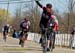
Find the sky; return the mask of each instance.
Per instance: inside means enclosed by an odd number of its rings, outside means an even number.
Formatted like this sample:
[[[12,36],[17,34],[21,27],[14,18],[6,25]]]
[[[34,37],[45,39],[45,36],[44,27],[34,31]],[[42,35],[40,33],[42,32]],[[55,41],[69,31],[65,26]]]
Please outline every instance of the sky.
[[[67,12],[67,6],[68,2],[67,4],[68,0],[44,0],[43,2],[43,0],[40,2],[44,5],[48,4],[46,3],[51,3],[53,5],[53,9],[56,10],[60,11],[58,12],[60,13]]]
[[[41,0],[40,3],[45,6],[47,3],[51,3],[53,5],[53,8],[54,10],[58,10],[61,15],[63,12],[67,12],[67,0]],[[19,7],[19,4],[11,4],[9,5],[9,10],[11,14],[14,14],[16,8]],[[7,9],[7,4],[0,4],[0,8]],[[0,1],[7,1],[7,0],[0,0]],[[36,5],[34,4],[34,5]],[[26,1],[26,0],[25,1]],[[28,1],[28,0],[27,0]]]

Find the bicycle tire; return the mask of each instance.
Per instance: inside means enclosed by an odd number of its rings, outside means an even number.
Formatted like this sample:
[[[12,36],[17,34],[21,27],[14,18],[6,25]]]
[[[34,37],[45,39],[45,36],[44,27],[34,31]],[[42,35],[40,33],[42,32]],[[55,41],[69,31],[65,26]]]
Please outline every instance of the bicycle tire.
[[[21,37],[21,47],[24,47],[24,43],[27,33],[24,33],[23,31],[23,37]]]
[[[7,34],[5,31],[5,34],[3,35],[3,39],[6,43],[7,36],[6,38]]]
[[[50,52],[54,51],[53,50],[53,43],[52,41],[51,46]]]
[[[3,38],[6,43],[6,37]]]
[[[52,38],[51,43],[51,45],[50,52],[54,51],[53,50],[53,44],[54,38]],[[53,37],[53,35],[51,36]]]
[[[21,40],[21,47],[24,47],[24,42],[25,41]]]
[[[45,34],[43,38],[43,44],[42,42],[43,48],[43,53],[47,53],[46,47],[47,45],[47,38]]]

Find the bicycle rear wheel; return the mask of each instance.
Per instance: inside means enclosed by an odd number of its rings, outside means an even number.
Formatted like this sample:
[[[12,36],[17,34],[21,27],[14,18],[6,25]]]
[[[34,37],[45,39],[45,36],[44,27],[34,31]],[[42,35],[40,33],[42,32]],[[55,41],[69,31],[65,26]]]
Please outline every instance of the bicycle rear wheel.
[[[51,44],[51,48],[50,50],[52,53],[53,49],[53,42]]]
[[[6,43],[6,36],[3,37],[3,38]]]
[[[52,35],[51,43],[50,48],[51,53],[53,50],[53,45],[54,41],[53,43],[54,39],[54,36]]]
[[[21,40],[21,47],[24,47],[24,42],[25,41]]]
[[[6,38],[7,34],[5,31],[3,35],[3,39],[6,43],[6,41],[7,36]]]
[[[24,47],[25,36],[24,36],[22,37],[21,38],[21,47]]]

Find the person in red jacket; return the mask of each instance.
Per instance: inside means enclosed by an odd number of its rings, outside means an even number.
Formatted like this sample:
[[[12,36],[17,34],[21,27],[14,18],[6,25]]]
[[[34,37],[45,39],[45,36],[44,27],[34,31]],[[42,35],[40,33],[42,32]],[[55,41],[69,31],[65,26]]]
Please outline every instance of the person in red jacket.
[[[53,40],[54,38],[53,45],[53,50],[55,47],[55,36],[59,29],[59,26],[57,18],[55,15],[51,15],[51,17],[54,21],[55,22],[54,29],[53,28],[54,35]]]

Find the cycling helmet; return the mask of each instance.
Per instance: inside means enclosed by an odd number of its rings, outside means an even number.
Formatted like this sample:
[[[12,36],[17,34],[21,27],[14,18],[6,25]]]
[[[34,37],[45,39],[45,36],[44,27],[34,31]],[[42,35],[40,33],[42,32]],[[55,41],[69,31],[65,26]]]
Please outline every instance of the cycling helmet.
[[[46,7],[51,8],[52,8],[52,4],[46,4]]]

